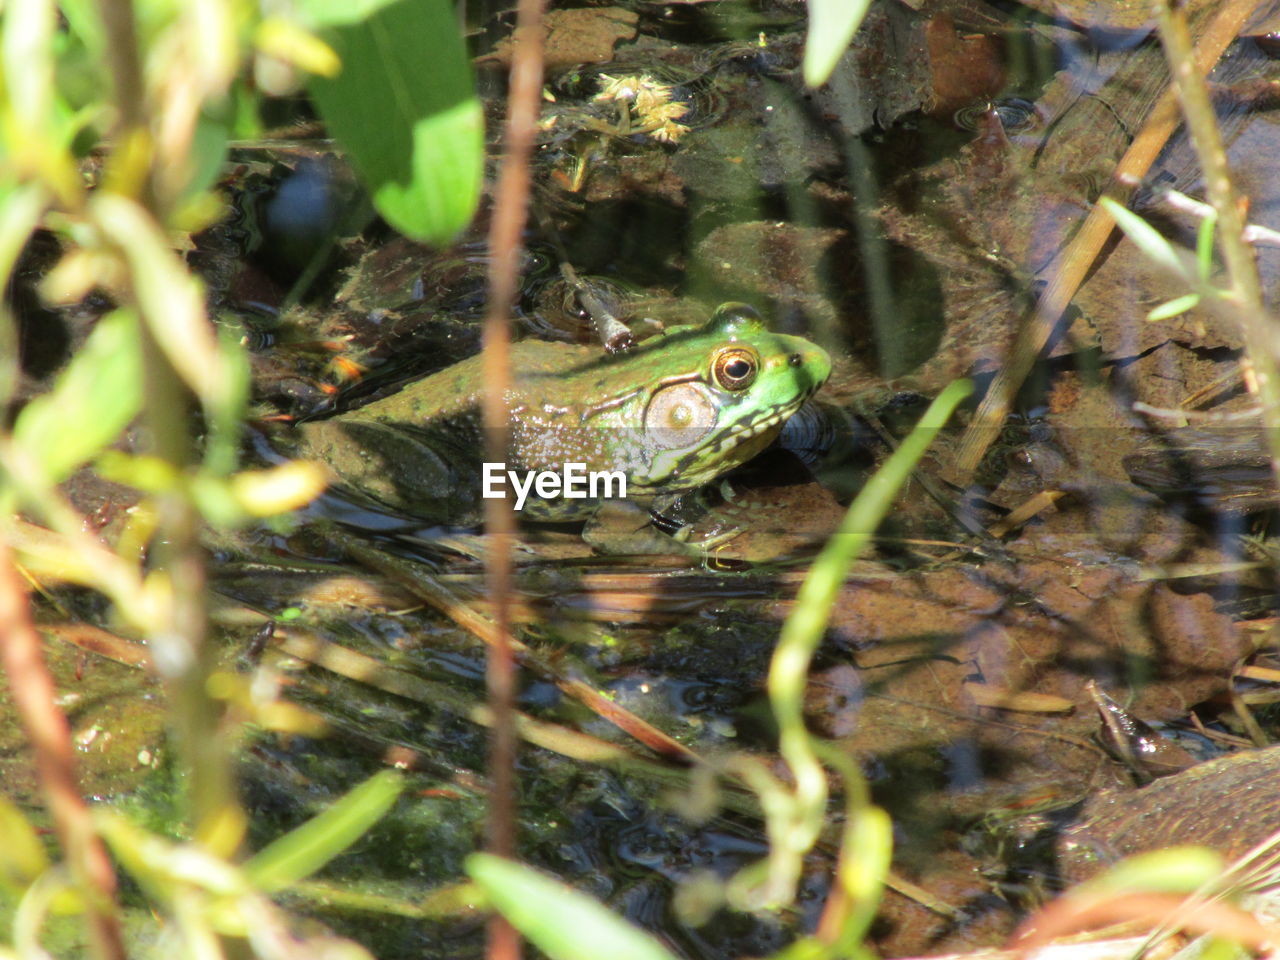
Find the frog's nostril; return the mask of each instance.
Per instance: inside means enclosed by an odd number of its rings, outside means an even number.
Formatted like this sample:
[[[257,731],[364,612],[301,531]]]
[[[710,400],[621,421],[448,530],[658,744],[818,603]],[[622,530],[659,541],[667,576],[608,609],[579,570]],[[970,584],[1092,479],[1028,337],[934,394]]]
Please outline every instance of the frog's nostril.
[[[803,358],[801,354],[797,353],[794,353],[789,356],[788,361],[789,365],[793,367],[799,367],[803,365]]]

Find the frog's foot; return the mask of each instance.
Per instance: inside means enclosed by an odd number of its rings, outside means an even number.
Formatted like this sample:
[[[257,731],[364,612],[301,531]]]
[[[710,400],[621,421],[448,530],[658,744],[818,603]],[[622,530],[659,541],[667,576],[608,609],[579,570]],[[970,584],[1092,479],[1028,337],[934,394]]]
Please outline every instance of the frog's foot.
[[[690,543],[690,538],[699,524],[705,526],[709,516],[718,513],[725,504],[731,504],[738,496],[728,480],[724,478],[719,485],[719,503],[707,496],[709,492],[706,488],[667,498],[656,498],[651,508],[651,516],[655,525],[682,543]],[[712,526],[722,532],[706,534],[692,545],[707,554],[734,540],[746,531],[745,525],[735,525],[726,529],[723,523],[717,523]]]
[[[737,538],[747,531],[745,526],[735,526],[719,533],[705,537],[690,545],[696,547],[704,554],[717,549]],[[694,528],[690,525],[685,525],[672,534],[672,538],[682,543],[688,544]]]
[[[597,512],[587,523],[582,538],[599,553],[609,555],[676,555],[700,560],[705,553],[700,546],[688,544],[663,532],[653,524],[649,510],[629,500],[609,500],[603,502]]]
[[[694,527],[690,524],[669,524],[669,530],[655,522],[655,516],[646,508],[628,500],[615,500],[604,502],[583,530],[583,539],[599,553],[611,555],[677,555],[701,561],[706,559],[712,551],[740,535],[745,528],[737,527],[695,542],[688,541]]]

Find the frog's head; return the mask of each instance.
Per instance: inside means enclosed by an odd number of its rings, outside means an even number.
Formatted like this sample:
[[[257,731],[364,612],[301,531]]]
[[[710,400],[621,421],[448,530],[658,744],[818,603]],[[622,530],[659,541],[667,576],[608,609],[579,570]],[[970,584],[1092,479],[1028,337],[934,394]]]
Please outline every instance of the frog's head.
[[[662,349],[665,357],[679,356],[683,367],[680,373],[659,379],[644,410],[643,426],[646,445],[651,452],[647,468],[631,478],[642,486],[674,490],[691,488],[708,482],[756,455],[774,439],[784,422],[827,380],[831,370],[830,358],[824,349],[802,338],[769,332],[754,309],[744,303],[726,303],[719,307],[705,326],[674,333]]]

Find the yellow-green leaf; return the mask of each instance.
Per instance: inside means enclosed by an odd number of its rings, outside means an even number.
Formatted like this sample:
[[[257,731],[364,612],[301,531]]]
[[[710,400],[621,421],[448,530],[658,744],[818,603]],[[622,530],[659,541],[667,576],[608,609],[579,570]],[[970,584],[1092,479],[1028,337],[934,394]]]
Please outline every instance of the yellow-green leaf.
[[[244,865],[245,873],[259,890],[269,893],[281,890],[313,873],[356,841],[391,807],[403,788],[403,777],[393,771],[385,770],[368,779],[315,817],[281,837],[259,852]]]
[[[313,77],[308,87],[331,133],[343,146],[372,195],[376,210],[394,227],[414,239],[446,245],[470,221],[478,202],[483,174],[484,131],[482,106],[476,96],[462,36],[448,0],[402,0],[377,9],[367,20],[330,27],[319,34],[341,58],[342,68],[335,78]],[[304,7],[315,19],[317,8],[327,7],[318,0],[308,0]]]
[[[14,441],[32,456],[50,483],[61,482],[81,465],[95,456],[117,437],[139,411],[142,400],[142,357],[136,319],[130,312],[118,310],[102,318],[58,379],[52,391],[31,401],[21,412],[14,426]]]
[[[489,901],[516,929],[553,960],[598,960],[601,956],[613,960],[675,960],[672,954],[649,935],[609,911],[599,903],[552,878],[521,864],[488,854],[472,854],[466,861],[466,871],[483,891]]]

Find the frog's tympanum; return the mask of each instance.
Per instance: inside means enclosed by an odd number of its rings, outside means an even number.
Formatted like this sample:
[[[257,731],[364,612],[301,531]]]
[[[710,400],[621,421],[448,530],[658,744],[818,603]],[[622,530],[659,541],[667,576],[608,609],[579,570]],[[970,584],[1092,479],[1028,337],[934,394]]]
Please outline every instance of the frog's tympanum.
[[[529,340],[512,345],[513,387],[509,396],[511,442],[500,479],[510,470],[523,478],[528,471],[562,472],[566,463],[581,464],[585,473],[623,472],[628,498],[642,505],[704,485],[754,456],[771,442],[783,424],[828,378],[831,364],[825,350],[799,337],[770,333],[750,306],[726,303],[701,327],[680,327],[646,340],[625,354],[608,356],[596,348]],[[419,381],[387,397],[331,419],[300,424],[296,455],[328,464],[342,487],[397,511],[438,522],[469,524],[479,520],[485,475],[480,403],[483,388],[480,357],[476,356]],[[542,496],[531,486],[521,516],[537,521],[590,520],[599,512],[602,497]],[[589,524],[586,539],[606,552],[665,552],[631,538],[611,540]],[[510,481],[498,487],[515,499]]]

